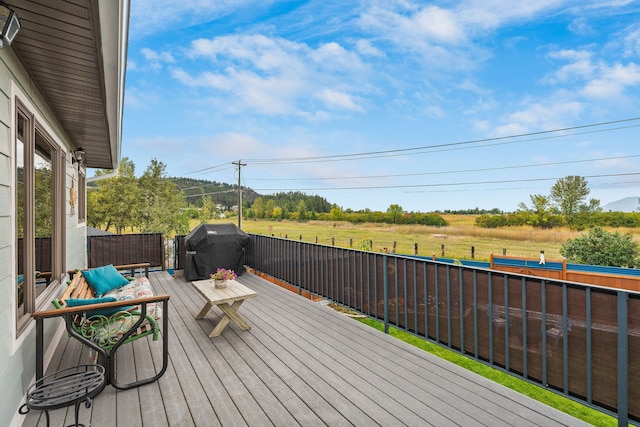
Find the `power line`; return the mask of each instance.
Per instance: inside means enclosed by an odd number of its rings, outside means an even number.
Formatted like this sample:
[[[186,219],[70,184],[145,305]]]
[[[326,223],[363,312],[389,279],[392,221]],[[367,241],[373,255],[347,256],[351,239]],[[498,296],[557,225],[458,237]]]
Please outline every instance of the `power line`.
[[[217,172],[222,171],[233,168],[234,167],[229,165],[233,164],[229,162],[221,164],[201,169],[189,172],[183,173],[180,175],[185,175],[201,173],[206,172]],[[179,178],[173,178],[176,179],[181,179]]]
[[[186,198],[199,197],[210,195],[222,194],[224,193],[237,192],[237,190],[236,189],[232,189],[230,190],[226,190],[215,192],[202,193],[190,195],[185,195],[184,197]],[[182,191],[183,190],[178,189],[178,191]]]
[[[457,147],[464,145],[478,144],[483,142],[502,141],[509,139],[521,138],[539,135],[547,135],[549,134],[616,124],[640,120],[640,117],[632,118],[577,126],[506,136],[437,144],[426,146],[388,150],[384,150],[368,152],[334,155],[289,158],[255,159],[245,159],[247,163],[262,164],[289,163],[302,163],[353,160],[360,160],[368,158],[383,157],[387,157],[397,155],[404,155],[424,150],[432,150],[436,148]],[[638,125],[602,130],[593,132],[609,131],[638,126]],[[535,140],[537,139],[530,139],[526,140],[504,142],[501,144],[517,143]],[[572,134],[553,137],[551,138],[573,136],[577,134]]]
[[[480,172],[515,169],[531,168],[562,165],[580,163],[584,163],[611,160],[616,160],[629,158],[640,157],[640,154],[601,158],[559,162],[554,162],[538,164],[531,164],[485,168],[459,170],[437,171],[417,173],[362,176],[332,177],[295,178],[272,178],[248,179],[248,181],[296,181],[353,180],[385,178],[405,177],[435,175],[462,173]]]
[[[518,179],[487,181],[464,182],[450,183],[418,184],[397,185],[379,186],[364,186],[350,187],[316,188],[296,189],[295,191],[325,191],[348,190],[384,189],[412,188],[431,187],[442,187],[470,185],[499,184],[521,182],[556,181],[565,177],[553,177],[551,178],[540,178]],[[640,173],[624,173],[622,174],[608,174],[584,176],[584,178],[597,178],[610,177],[633,176],[638,176]],[[289,189],[285,189],[257,188],[253,191],[294,191]]]
[[[507,136],[506,136],[438,144],[427,146],[357,153],[320,156],[289,158],[257,159],[245,159],[247,163],[264,165],[279,164],[326,162],[361,160],[377,158],[401,156],[415,154],[426,150],[430,153],[437,152],[492,147],[502,145],[536,141],[547,139],[563,138],[587,134],[606,132],[636,127],[640,127],[640,124],[593,130],[582,132],[576,132],[562,135],[546,136],[542,138],[535,138],[521,139],[528,136],[546,135],[574,130],[591,128],[640,120],[640,117],[575,126]],[[185,173],[181,175],[200,174],[211,172],[219,172],[233,168],[232,163],[225,163]],[[484,143],[492,141],[503,141],[475,147],[461,147],[465,145]],[[517,138],[517,141],[504,141]]]

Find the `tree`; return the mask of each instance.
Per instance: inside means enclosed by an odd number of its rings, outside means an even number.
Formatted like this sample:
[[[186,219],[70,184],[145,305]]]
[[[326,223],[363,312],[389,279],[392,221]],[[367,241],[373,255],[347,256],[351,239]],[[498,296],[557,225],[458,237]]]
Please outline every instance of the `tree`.
[[[87,217],[91,219],[94,215],[100,218],[104,218],[103,224],[106,231],[113,225],[117,233],[121,233],[127,227],[133,227],[137,209],[139,209],[141,202],[141,193],[135,175],[135,164],[126,157],[123,157],[121,161],[117,176],[105,179],[97,182],[97,189],[90,193],[91,202],[87,206]],[[103,170],[98,170],[95,176],[100,176],[109,173],[109,171]],[[88,221],[92,224],[92,219]]]
[[[254,200],[254,201],[251,207],[251,209],[255,218],[264,218],[265,216],[265,203],[263,197],[259,197]]]
[[[543,227],[547,227],[550,225],[550,221],[552,214],[551,203],[548,197],[538,194],[530,195],[530,198],[532,205],[531,207],[526,206],[524,202],[519,203],[518,207],[522,211],[530,215],[530,217],[527,222],[534,226]]]
[[[582,177],[573,175],[558,180],[551,188],[550,198],[558,207],[564,216],[568,224],[572,225],[575,213],[579,211],[581,206],[584,205],[584,201],[590,192],[587,181]]]
[[[274,211],[275,205],[274,201],[270,199],[266,202],[264,210],[264,218],[270,218],[274,217]]]
[[[188,232],[188,219],[185,213],[187,205],[182,192],[178,191],[175,184],[167,178],[165,173],[166,165],[156,159],[152,159],[148,167],[138,181],[141,192],[141,199],[142,209],[137,210],[137,225],[142,233],[159,232],[168,237],[172,232],[183,233]]]
[[[201,202],[202,206],[202,211],[201,218],[204,223],[211,219],[216,215],[217,211],[215,202],[210,195],[202,196]]]
[[[330,210],[329,219],[335,221],[339,221],[343,219],[344,217],[344,213],[342,209],[342,208],[335,204],[334,204]]]
[[[307,207],[305,201],[301,199],[298,203],[296,210],[298,214],[298,218],[299,220],[303,220],[307,219],[308,213]]]
[[[588,234],[567,241],[560,249],[560,253],[570,261],[575,263],[606,266],[625,267],[633,267],[639,264],[640,251],[638,243],[633,241],[631,234],[610,233],[597,226],[591,229]]]
[[[391,204],[387,210],[387,213],[391,221],[391,223],[397,223],[398,221],[402,216],[404,212],[403,208],[400,205],[396,204]]]

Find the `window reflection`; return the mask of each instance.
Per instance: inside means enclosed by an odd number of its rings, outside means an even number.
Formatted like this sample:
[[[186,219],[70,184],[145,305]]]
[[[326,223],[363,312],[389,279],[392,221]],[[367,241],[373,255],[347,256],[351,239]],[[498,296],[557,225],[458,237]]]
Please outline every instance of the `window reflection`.
[[[49,286],[52,269],[52,228],[54,216],[53,205],[53,196],[54,192],[52,168],[52,149],[40,134],[36,133],[36,143],[34,159],[34,177],[35,253],[36,283],[36,297]]]
[[[25,313],[24,304],[24,258],[24,231],[25,193],[24,142],[25,138],[26,120],[23,116],[18,116],[17,125],[16,152],[16,227],[16,244],[18,253],[17,260],[17,309],[19,318]]]
[[[63,258],[55,246],[62,247],[63,225],[64,213],[60,212],[64,207],[64,201],[58,201],[56,195],[63,196],[63,166],[59,148],[37,126],[33,117],[20,105],[16,112],[15,167],[15,230],[17,254],[16,259],[16,331],[18,335],[26,330],[31,320],[30,314],[35,310],[37,304],[44,306],[51,297],[53,285],[59,283],[63,269]]]

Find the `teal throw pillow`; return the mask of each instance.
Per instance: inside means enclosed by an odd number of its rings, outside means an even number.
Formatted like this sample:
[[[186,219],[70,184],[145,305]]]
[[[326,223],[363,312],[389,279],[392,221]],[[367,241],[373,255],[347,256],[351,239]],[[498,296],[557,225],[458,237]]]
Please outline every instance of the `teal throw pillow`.
[[[119,300],[114,296],[106,296],[108,297],[92,298],[83,299],[71,298],[67,299],[66,302],[67,307],[76,307],[81,306],[98,304],[102,303],[115,302]],[[89,317],[102,315],[107,317],[111,315],[120,311],[125,311],[133,307],[131,306],[126,306],[124,307],[118,307],[102,309],[92,310],[87,310]]]
[[[130,282],[121,274],[117,270],[112,264],[106,266],[84,271],[82,273],[90,287],[94,290],[95,295],[100,296],[109,291],[125,285]]]

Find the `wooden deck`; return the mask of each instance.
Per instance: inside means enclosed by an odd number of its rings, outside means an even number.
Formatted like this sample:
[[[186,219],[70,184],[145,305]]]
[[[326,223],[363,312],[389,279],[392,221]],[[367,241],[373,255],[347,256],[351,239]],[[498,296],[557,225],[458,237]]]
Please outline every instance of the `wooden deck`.
[[[205,301],[188,282],[160,271],[150,277],[156,293],[170,293],[169,331],[170,363],[166,373],[158,382],[127,391],[117,391],[110,385],[95,399],[91,408],[80,407],[80,422],[93,426],[268,426],[316,425],[449,426],[535,426],[586,425],[580,421],[368,327],[319,303],[313,302],[250,274],[241,275],[237,280],[258,292],[258,297],[246,301],[239,311],[253,325],[250,331],[242,331],[232,322],[219,337],[211,339],[207,337],[219,317],[214,308],[204,319],[194,320]],[[128,371],[142,376],[150,358],[159,364],[158,346],[143,339],[135,342],[119,355],[119,372]],[[75,341],[64,337],[48,371],[88,362],[88,353]],[[73,424],[73,408],[51,411],[51,426]],[[45,426],[45,416],[38,411],[31,411],[25,419],[23,426]]]

